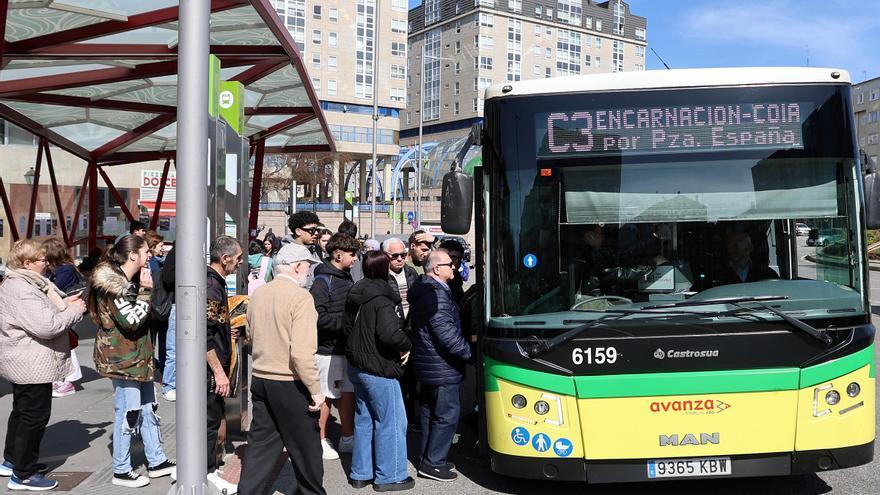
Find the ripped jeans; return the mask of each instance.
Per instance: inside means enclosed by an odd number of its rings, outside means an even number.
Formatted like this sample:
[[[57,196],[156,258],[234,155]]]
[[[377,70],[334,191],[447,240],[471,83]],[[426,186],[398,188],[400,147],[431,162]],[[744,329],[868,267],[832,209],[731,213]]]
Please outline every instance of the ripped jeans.
[[[113,463],[114,473],[119,474],[127,473],[132,470],[130,453],[132,436],[139,433],[143,441],[145,455],[150,466],[156,466],[164,462],[167,458],[162,448],[160,428],[160,419],[156,412],[158,405],[155,398],[154,382],[141,382],[129,380],[112,379],[115,393],[115,420],[113,438]]]

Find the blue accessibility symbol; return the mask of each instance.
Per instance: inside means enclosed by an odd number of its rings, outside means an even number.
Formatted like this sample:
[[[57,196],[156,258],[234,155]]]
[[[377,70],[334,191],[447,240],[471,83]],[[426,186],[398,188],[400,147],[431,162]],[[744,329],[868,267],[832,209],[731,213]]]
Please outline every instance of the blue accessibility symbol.
[[[548,435],[542,433],[538,433],[533,437],[532,441],[532,445],[535,450],[541,453],[545,452],[549,450],[551,446],[551,441]]]
[[[523,259],[523,263],[525,267],[529,269],[533,269],[537,264],[538,260],[536,256],[530,253],[525,255]]]
[[[555,454],[560,457],[566,457],[570,455],[573,449],[573,446],[571,441],[565,438],[560,438],[554,442],[553,447]]]
[[[511,435],[513,442],[517,445],[521,446],[525,445],[529,442],[530,436],[529,431],[522,427],[517,427],[512,430]]]

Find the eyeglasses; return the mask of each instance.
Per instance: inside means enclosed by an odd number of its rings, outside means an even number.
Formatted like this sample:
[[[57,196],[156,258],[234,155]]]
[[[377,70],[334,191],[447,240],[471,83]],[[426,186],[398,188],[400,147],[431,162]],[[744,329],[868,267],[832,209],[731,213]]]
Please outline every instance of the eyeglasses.
[[[404,252],[402,253],[389,253],[390,258],[393,259],[402,259],[406,257],[406,253]]]
[[[447,266],[451,268],[454,266],[454,263],[450,262],[448,263],[440,263],[433,265],[438,267],[443,266]]]
[[[301,230],[310,234],[310,235],[314,235],[318,232],[319,228],[317,227],[308,228],[300,227],[299,230]]]

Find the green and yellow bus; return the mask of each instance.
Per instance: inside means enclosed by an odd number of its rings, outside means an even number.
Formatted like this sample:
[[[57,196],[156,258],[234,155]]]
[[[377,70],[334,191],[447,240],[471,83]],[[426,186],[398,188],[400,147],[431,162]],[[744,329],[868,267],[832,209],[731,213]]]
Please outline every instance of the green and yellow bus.
[[[457,234],[469,230],[475,206],[477,295],[469,303],[479,352],[481,435],[495,472],[515,477],[607,483],[682,478],[737,477],[799,474],[851,467],[872,461],[875,435],[875,330],[871,322],[865,229],[879,227],[880,181],[858,161],[848,74],[844,71],[808,68],[746,68],[654,71],[514,82],[487,89],[483,133],[471,133],[483,146],[483,162],[471,179],[454,170],[443,179],[443,231]],[[794,225],[840,233],[826,245],[809,247]]]

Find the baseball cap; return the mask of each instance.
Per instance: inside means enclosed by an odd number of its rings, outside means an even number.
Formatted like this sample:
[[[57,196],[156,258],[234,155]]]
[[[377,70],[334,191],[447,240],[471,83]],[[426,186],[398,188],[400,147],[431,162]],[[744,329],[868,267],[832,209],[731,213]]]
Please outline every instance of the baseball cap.
[[[306,261],[313,264],[319,263],[312,255],[308,248],[303,245],[295,243],[284,244],[275,257],[275,264],[288,265],[302,261]]]

